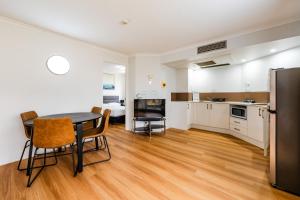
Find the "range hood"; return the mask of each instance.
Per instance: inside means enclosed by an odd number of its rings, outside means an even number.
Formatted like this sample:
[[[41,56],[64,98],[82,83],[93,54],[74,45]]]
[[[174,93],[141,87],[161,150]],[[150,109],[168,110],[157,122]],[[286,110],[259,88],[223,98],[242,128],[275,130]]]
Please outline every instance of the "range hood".
[[[226,54],[226,55],[215,57],[213,57],[197,61],[198,62],[194,62],[194,63],[202,68],[207,68],[218,67],[231,65],[232,61],[231,55],[230,54]]]

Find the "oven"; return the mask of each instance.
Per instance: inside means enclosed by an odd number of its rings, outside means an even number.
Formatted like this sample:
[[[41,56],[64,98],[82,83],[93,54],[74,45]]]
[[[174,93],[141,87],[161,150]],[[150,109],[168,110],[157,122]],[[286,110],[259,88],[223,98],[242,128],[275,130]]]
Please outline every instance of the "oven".
[[[230,109],[231,117],[239,118],[243,119],[247,119],[247,106],[237,105],[231,105]]]

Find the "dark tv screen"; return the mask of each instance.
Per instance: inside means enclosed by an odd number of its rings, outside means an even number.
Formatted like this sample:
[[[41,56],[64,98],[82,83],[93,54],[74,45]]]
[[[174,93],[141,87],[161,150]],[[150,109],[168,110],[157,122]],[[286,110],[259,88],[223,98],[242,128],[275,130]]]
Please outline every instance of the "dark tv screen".
[[[160,118],[165,116],[165,99],[135,99],[134,102],[134,117],[141,117],[156,118]]]

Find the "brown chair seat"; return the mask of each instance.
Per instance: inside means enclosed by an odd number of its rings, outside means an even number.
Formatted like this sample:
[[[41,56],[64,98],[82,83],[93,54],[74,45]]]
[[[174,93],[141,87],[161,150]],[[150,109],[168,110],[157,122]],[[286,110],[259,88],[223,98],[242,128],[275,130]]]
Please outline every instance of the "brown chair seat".
[[[34,119],[34,129],[32,142],[34,147],[36,148],[34,154],[27,185],[29,188],[31,185],[46,165],[46,149],[53,149],[55,155],[55,149],[63,146],[70,145],[72,152],[72,156],[74,176],[76,175],[74,160],[74,150],[73,145],[75,141],[75,133],[73,127],[72,120],[69,118],[55,118],[51,119]],[[37,150],[41,148],[45,149],[44,150],[44,164],[37,173],[33,179],[31,179],[32,173],[33,168],[34,170],[34,164],[37,157]],[[56,155],[55,157],[56,163],[57,161]]]
[[[111,110],[107,109],[106,109],[103,114],[100,125],[98,128],[87,130],[82,134],[82,137],[83,139],[94,138],[97,140],[99,139],[102,145],[102,142],[101,137],[103,140],[104,148],[100,148],[99,150],[96,146],[95,148],[84,151],[84,155],[87,152],[89,152],[101,150],[106,150],[107,148],[108,158],[102,160],[94,161],[96,162],[85,163],[84,166],[90,165],[98,163],[107,161],[111,159],[111,156],[107,140],[105,134],[105,133],[107,130],[109,125],[109,121]],[[83,144],[84,146],[84,143]]]

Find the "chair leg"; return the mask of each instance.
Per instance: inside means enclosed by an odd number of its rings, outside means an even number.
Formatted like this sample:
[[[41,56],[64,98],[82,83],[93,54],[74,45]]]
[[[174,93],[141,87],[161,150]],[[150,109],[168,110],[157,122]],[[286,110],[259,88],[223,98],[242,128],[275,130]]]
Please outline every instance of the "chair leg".
[[[105,143],[105,147],[106,147],[108,151],[109,159],[108,160],[112,159],[111,158],[111,153],[110,152],[108,143],[106,137],[104,135],[102,136]]]
[[[28,169],[26,168],[22,168],[20,167],[22,162],[25,151],[28,146],[29,148],[29,144],[27,144],[31,141],[29,140],[27,140],[24,146],[20,159],[18,163],[18,165],[17,170],[19,171],[23,171]],[[55,155],[51,156],[50,154],[50,156],[46,156],[46,158],[55,157],[55,160],[56,162],[53,164],[44,165],[47,166],[52,166],[57,164],[57,160],[57,156],[67,155],[71,153],[67,153],[65,154]],[[43,155],[43,156],[42,158],[37,157],[36,160],[41,159],[45,159],[43,158],[44,156],[44,153],[40,154],[37,153],[36,155],[38,156]],[[35,166],[34,169],[36,168],[40,168],[44,166],[41,166]],[[54,149],[53,150],[54,155],[56,153]]]
[[[55,163],[52,165],[56,165],[58,163],[57,159],[57,155],[55,149],[53,149],[54,159],[55,157]],[[49,165],[44,165],[47,166],[51,166]]]
[[[31,181],[32,173],[32,172],[34,168],[34,163],[36,159],[35,156],[36,158],[38,148],[36,148],[34,154],[32,164],[30,170],[29,176],[28,178],[27,187],[30,187],[35,180],[39,175],[44,168],[46,163],[46,150],[45,148],[44,157],[44,164],[33,178]]]
[[[29,147],[29,144],[27,144],[31,141],[29,140],[28,139],[25,143],[21,156],[19,161],[18,164],[17,170],[22,171],[28,169],[26,168],[20,168],[22,160],[23,160],[24,153],[27,147]]]
[[[104,148],[101,148],[104,144],[104,142],[102,142],[101,137],[99,137],[100,145],[100,150],[102,150],[106,147],[104,146]]]
[[[103,135],[101,136],[99,136],[103,138],[104,148],[103,148],[104,150],[107,149],[108,157],[109,158],[98,161],[84,164],[84,166],[92,165],[98,163],[109,161],[111,159],[111,155],[108,144],[106,137]]]
[[[95,137],[95,140],[98,140],[99,138],[100,144],[98,150],[96,146],[94,147],[96,148],[91,148],[84,151],[82,152],[85,153],[95,151],[104,150],[106,148],[104,144],[104,147],[102,147],[104,142],[102,142],[101,137]],[[85,143],[85,140],[82,144],[83,147],[86,142]]]

